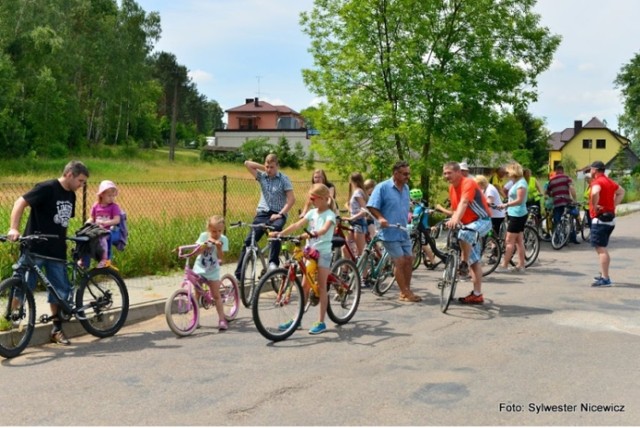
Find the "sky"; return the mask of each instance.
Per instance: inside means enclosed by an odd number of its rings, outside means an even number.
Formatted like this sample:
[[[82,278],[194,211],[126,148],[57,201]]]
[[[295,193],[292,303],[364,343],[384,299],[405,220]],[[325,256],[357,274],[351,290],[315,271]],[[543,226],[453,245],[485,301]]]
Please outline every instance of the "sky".
[[[173,53],[180,64],[186,66],[200,93],[217,102],[225,110],[244,104],[246,98],[258,97],[274,105],[285,105],[297,111],[318,103],[319,98],[305,87],[300,70],[313,67],[313,60],[308,51],[309,39],[300,29],[299,12],[312,9],[313,0],[136,0],[146,12],[155,11],[160,12],[162,31],[161,39],[156,43],[155,50]],[[553,132],[573,126],[575,120],[589,121],[594,116],[605,121],[610,129],[618,130],[618,117],[623,111],[622,96],[613,83],[622,66],[640,52],[640,25],[636,24],[640,13],[640,0],[539,0],[534,9],[541,17],[541,25],[548,27],[552,33],[563,37],[550,68],[538,77],[538,101],[528,108],[534,116],[545,118],[547,129]]]

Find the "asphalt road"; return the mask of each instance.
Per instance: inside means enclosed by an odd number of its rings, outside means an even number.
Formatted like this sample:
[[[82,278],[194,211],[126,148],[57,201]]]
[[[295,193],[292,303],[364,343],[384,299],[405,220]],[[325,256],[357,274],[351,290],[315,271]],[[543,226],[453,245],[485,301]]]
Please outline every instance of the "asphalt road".
[[[590,288],[591,277],[599,271],[594,250],[588,244],[572,245],[557,252],[545,243],[538,262],[523,275],[493,274],[485,280],[485,306],[469,307],[453,304],[446,316],[439,311],[436,282],[441,273],[420,269],[414,274],[414,289],[426,299],[420,304],[399,303],[396,289],[380,299],[366,291],[354,321],[339,328],[330,323],[328,333],[313,337],[303,329],[284,342],[271,344],[258,334],[246,308],[226,333],[217,332],[214,311],[205,311],[202,328],[191,337],[178,339],[169,330],[163,317],[128,326],[113,338],[98,340],[89,336],[77,337],[69,348],[52,345],[27,348],[21,356],[0,362],[0,398],[3,403],[3,424],[18,425],[640,425],[640,311],[640,282],[637,261],[640,256],[640,212],[619,218],[611,243],[613,288],[599,289]],[[302,323],[308,329],[316,315],[313,308]],[[472,287],[461,282],[457,295],[466,294]]]

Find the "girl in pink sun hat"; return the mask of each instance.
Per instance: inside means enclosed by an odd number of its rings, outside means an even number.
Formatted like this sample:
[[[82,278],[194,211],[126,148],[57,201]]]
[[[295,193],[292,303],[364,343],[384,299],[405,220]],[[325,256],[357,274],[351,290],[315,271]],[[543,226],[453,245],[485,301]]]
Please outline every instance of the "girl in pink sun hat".
[[[109,180],[105,180],[100,183],[97,195],[97,202],[91,207],[90,222],[108,230],[112,227],[120,224],[122,214],[119,205],[114,202],[118,192],[117,188],[114,182]],[[109,256],[109,235],[100,237],[100,243],[103,250],[103,255],[98,267],[104,267],[110,265]]]

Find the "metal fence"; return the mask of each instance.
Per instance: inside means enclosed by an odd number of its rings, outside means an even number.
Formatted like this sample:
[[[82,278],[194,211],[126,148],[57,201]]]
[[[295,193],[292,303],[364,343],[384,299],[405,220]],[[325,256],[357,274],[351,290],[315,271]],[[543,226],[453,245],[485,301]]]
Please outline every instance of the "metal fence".
[[[117,182],[118,192],[116,202],[127,213],[129,232],[129,243],[123,252],[114,251],[114,261],[125,277],[165,273],[179,268],[178,260],[171,250],[179,245],[194,242],[200,233],[206,229],[206,221],[211,215],[218,214],[225,216],[227,227],[226,233],[230,242],[230,250],[226,257],[227,261],[237,260],[247,229],[230,229],[229,224],[238,220],[249,221],[254,217],[260,194],[258,183],[252,178],[242,179],[223,176],[219,178],[190,181],[134,182]],[[32,188],[36,183],[0,183],[0,230],[8,231],[11,210],[16,199]],[[96,194],[99,183],[91,181],[77,192],[76,216],[69,228],[70,234],[79,228],[89,217],[91,207],[96,200]],[[289,217],[289,223],[296,219],[305,202],[307,193],[311,185],[310,181],[293,182],[296,203]],[[0,249],[0,262],[1,276],[6,277],[16,256],[16,246],[2,245]],[[335,181],[339,204],[344,205],[348,192],[348,183]],[[22,217],[21,231],[25,225],[27,216],[27,211]]]

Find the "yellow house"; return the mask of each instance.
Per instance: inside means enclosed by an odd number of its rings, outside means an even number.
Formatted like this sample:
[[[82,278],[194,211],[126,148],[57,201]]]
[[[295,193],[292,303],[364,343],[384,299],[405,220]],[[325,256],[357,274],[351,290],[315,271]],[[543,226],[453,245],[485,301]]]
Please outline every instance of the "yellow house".
[[[573,128],[567,128],[561,132],[552,133],[548,142],[549,148],[549,170],[553,171],[556,165],[562,161],[563,156],[571,156],[576,162],[577,170],[585,169],[593,162],[597,160],[603,161],[609,170],[612,166],[614,159],[618,153],[623,153],[626,158],[628,167],[632,168],[640,161],[638,157],[630,148],[630,141],[625,137],[607,128],[598,118],[594,117],[583,126],[582,121],[576,120]]]

